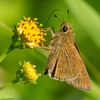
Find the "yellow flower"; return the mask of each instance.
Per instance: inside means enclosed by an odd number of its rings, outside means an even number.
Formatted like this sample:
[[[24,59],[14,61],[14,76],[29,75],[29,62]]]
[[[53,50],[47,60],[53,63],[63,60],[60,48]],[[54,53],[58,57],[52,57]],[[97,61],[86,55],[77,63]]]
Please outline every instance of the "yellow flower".
[[[36,71],[35,67],[37,67],[35,65],[31,65],[30,62],[27,62],[23,64],[23,66],[22,64],[20,69],[16,74],[16,79],[18,79],[21,84],[24,84],[28,82],[35,83],[36,85],[36,80],[37,80],[40,75],[41,77],[41,74],[37,74]]]
[[[41,74],[37,74],[35,68],[36,66],[35,65],[31,65],[30,62],[27,62],[22,65],[20,61],[20,66],[21,66],[19,70],[18,70],[16,74],[16,78],[12,81],[0,87],[0,92],[3,88],[4,89],[18,82],[20,82],[22,84],[28,83],[29,82],[37,84],[36,81],[39,76],[41,76]]]
[[[30,62],[26,62],[22,67],[22,69],[26,79],[32,83],[36,83],[36,81],[39,75],[40,77],[41,75],[42,74],[37,74],[35,68],[36,66],[35,65],[31,65]]]
[[[28,18],[24,17],[24,20],[26,21],[20,21],[20,23],[18,23],[17,32],[18,30],[18,35],[22,40],[23,44],[24,43],[31,48],[36,47],[38,47],[40,44],[43,45],[43,42],[46,40],[42,37],[47,34],[44,34],[46,33],[41,32],[40,27],[43,25],[41,24],[38,26],[37,27],[38,22],[36,22],[37,18],[34,18],[34,19],[30,21],[30,17]]]
[[[15,34],[16,35],[14,38],[16,38],[16,36],[17,36],[17,41],[18,41],[18,43],[16,43],[16,45],[13,46],[18,48],[34,48],[34,47],[39,47],[40,45],[43,46],[43,43],[45,41],[45,38],[44,37],[46,35],[46,33],[43,33],[43,28],[40,28],[42,26],[42,24],[37,25],[39,23],[35,21],[37,20],[37,18],[34,18],[33,20],[30,20],[30,17],[29,18],[24,17],[24,21],[21,20],[20,23],[17,24],[16,31],[14,31]],[[16,39],[14,39],[12,38],[12,40],[14,40],[14,43]],[[20,46],[18,47],[19,44]],[[17,35],[16,34],[17,33]],[[16,31],[17,31],[17,32]],[[16,45],[17,45],[17,46]]]

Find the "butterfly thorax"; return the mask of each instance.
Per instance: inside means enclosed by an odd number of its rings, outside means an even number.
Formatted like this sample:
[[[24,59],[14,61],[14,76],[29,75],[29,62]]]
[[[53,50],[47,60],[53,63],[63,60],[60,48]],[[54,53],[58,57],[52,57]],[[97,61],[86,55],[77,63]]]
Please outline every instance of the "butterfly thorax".
[[[74,43],[74,33],[72,32],[73,28],[70,23],[66,22],[65,22],[61,24],[60,30],[53,34],[55,34],[55,38],[54,36],[50,44],[50,46],[53,48],[55,48],[59,46],[61,47],[70,43],[70,42],[73,43]]]

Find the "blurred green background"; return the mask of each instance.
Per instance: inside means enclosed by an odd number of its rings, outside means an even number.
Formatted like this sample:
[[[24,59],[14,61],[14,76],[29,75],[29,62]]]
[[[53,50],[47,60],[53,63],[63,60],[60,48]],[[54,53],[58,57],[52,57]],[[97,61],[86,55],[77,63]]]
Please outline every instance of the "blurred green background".
[[[74,28],[75,36],[75,41],[78,47],[81,52],[82,57],[85,64],[92,83],[92,89],[89,91],[81,91],[73,87],[65,82],[63,82],[51,79],[48,75],[43,75],[43,71],[45,67],[47,59],[49,53],[47,50],[41,49],[36,49],[36,47],[33,51],[29,49],[18,50],[18,49],[13,50],[0,64],[0,86],[1,86],[11,81],[15,78],[15,74],[16,72],[19,68],[19,61],[24,62],[24,60],[29,61],[33,64],[36,65],[37,73],[41,73],[42,75],[37,81],[37,85],[28,83],[29,84],[21,85],[18,83],[1,91],[0,92],[0,99],[3,98],[18,98],[21,100],[99,100],[100,98],[100,0],[48,0],[0,0],[0,55],[10,46],[11,42],[10,40],[13,34],[10,29],[14,29],[13,24],[17,24],[20,20],[23,20],[23,15],[27,17],[31,17],[31,19],[36,18],[38,18],[38,22],[43,24],[44,25],[49,17],[49,16],[53,10],[57,9],[61,10],[62,13],[64,17],[65,21],[68,21],[67,9],[69,9],[70,13],[69,14],[70,22]],[[60,29],[60,25],[61,23],[53,16],[55,13],[62,22],[61,14],[57,11],[55,12],[54,12],[46,26],[47,27],[54,27],[56,31]],[[48,32],[48,35],[50,35],[50,32]]]

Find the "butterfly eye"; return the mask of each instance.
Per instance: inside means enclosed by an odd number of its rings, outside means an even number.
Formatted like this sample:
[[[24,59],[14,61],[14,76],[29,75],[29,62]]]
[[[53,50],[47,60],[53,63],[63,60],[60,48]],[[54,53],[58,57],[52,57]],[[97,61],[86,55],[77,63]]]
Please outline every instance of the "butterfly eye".
[[[64,26],[63,28],[63,32],[67,32],[68,30],[67,26]]]

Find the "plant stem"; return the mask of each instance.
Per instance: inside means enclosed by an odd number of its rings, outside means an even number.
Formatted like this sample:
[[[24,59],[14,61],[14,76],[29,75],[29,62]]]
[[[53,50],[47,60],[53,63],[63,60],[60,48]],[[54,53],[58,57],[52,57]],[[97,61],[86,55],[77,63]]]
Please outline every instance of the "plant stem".
[[[10,86],[18,82],[18,80],[14,79],[16,80],[11,81],[11,82],[6,84],[6,85],[0,87],[0,92],[2,89],[6,89],[5,88]]]
[[[7,55],[9,53],[15,48],[11,45],[0,57],[0,64],[1,62]]]

